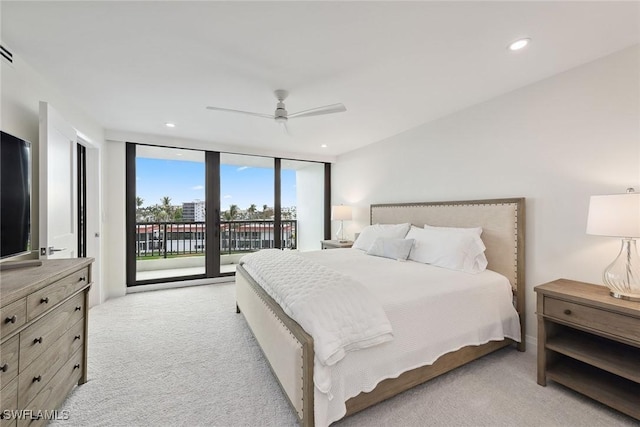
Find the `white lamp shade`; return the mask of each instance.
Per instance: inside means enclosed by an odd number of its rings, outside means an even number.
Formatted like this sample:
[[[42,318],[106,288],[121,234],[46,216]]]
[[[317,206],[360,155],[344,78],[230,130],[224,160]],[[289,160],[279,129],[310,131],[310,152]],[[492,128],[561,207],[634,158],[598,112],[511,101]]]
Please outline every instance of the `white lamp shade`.
[[[625,194],[591,196],[590,200],[587,224],[587,234],[608,236],[615,237],[640,237],[640,193],[627,193]]]
[[[351,220],[352,218],[352,209],[350,206],[340,205],[338,206],[332,206],[332,210],[331,219],[334,220]]]

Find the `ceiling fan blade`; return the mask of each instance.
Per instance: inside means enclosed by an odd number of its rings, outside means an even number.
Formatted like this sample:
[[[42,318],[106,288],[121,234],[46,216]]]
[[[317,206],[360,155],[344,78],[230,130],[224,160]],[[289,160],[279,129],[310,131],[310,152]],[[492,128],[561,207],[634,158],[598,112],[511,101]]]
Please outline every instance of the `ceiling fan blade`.
[[[288,127],[287,123],[284,120],[282,123],[281,121],[282,127],[282,129],[285,135],[290,136],[291,136],[291,134]]]
[[[237,113],[255,116],[265,118],[272,119],[276,118],[273,115],[258,113],[244,111],[217,107],[207,106],[206,109],[218,111]]]
[[[334,104],[302,111],[288,115],[289,119],[302,117],[306,117],[318,115],[337,113],[346,111],[346,107],[343,104],[339,103],[338,104]]]

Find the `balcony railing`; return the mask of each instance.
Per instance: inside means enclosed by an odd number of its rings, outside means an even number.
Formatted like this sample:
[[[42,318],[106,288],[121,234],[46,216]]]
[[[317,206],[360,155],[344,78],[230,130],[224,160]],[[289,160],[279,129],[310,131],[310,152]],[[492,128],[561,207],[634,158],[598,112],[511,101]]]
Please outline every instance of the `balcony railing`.
[[[136,255],[137,259],[194,255],[195,256],[204,254],[206,249],[206,226],[204,222],[136,222]],[[224,221],[220,220],[220,251],[221,255],[228,254],[252,252],[262,249],[275,247],[274,220],[244,220]],[[297,234],[297,220],[282,220],[280,230],[281,247],[295,249]]]

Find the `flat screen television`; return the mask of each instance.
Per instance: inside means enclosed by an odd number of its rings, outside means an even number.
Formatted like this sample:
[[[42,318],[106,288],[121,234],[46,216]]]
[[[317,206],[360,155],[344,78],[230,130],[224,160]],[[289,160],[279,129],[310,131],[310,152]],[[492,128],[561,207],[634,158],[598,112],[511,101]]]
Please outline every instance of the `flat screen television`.
[[[5,258],[29,252],[30,248],[31,192],[30,142],[1,131],[0,132],[0,258]]]

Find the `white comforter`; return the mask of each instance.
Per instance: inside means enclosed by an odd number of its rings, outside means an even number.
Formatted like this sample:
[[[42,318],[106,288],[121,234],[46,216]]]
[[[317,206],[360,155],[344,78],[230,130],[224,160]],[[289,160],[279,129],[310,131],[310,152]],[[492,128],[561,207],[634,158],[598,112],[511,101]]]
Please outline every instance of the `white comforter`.
[[[325,366],[331,366],[344,358],[346,352],[369,347],[389,341],[393,338],[391,325],[379,301],[362,285],[349,277],[305,258],[294,252],[271,249],[257,252],[243,257],[240,263],[263,288],[283,309],[288,315],[302,326],[314,339],[315,360]],[[319,369],[314,376],[315,384],[322,392],[329,392],[330,384],[327,370]]]
[[[348,353],[343,360],[332,366],[314,365],[314,379],[319,371],[328,371],[331,387],[328,393],[316,387],[314,395],[315,425],[325,426],[345,415],[345,401],[363,391],[370,391],[383,379],[396,377],[407,370],[433,363],[440,356],[468,345],[477,345],[507,337],[520,341],[520,329],[518,316],[513,306],[510,284],[504,276],[489,270],[476,274],[469,274],[409,261],[405,262],[371,256],[357,249],[334,249],[300,254],[306,258],[320,263],[360,282],[380,301],[393,327],[394,337],[392,341],[365,350]]]

